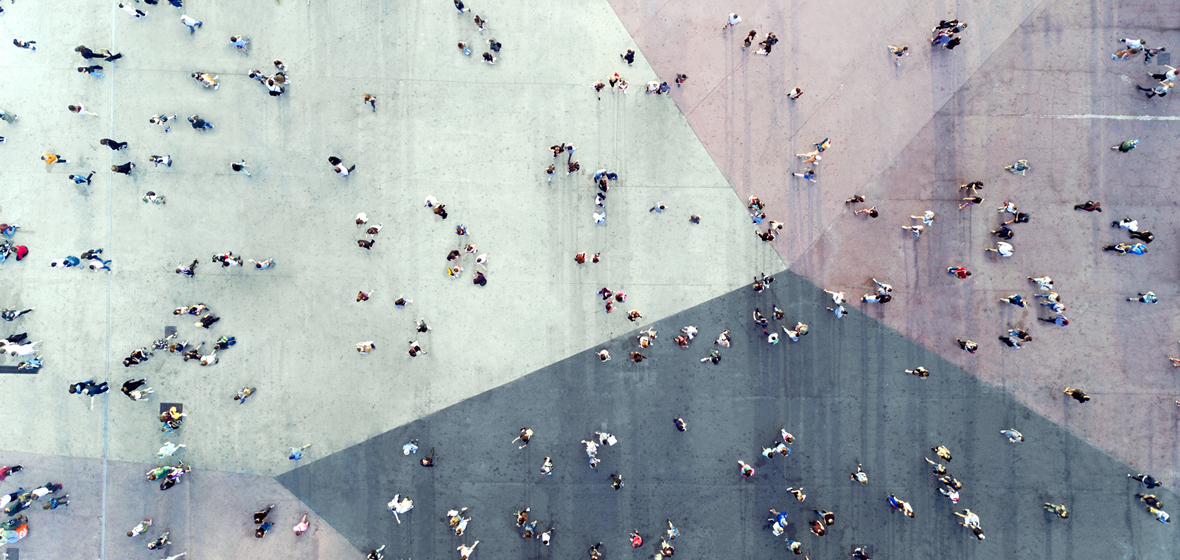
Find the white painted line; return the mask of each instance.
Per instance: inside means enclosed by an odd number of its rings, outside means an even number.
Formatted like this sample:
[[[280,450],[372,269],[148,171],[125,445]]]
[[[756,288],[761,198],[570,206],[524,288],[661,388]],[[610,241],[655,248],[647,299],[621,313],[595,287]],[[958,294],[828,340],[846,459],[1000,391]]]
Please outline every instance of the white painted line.
[[[1099,115],[1095,114],[1073,115],[1031,115],[1027,114],[1021,117],[1026,118],[1051,119],[1070,119],[1123,120],[1152,121],[1180,121],[1180,116],[1149,116],[1143,115],[1139,116],[1121,115]]]

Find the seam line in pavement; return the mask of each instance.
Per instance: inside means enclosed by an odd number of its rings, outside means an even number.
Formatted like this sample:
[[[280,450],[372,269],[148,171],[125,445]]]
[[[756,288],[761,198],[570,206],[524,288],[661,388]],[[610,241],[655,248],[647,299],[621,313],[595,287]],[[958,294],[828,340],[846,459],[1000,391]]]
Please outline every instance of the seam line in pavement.
[[[102,501],[100,521],[101,532],[100,537],[100,559],[106,559],[108,475],[109,412],[110,394],[108,389],[103,408],[103,458],[102,481]],[[107,270],[106,334],[106,355],[104,367],[104,381],[109,383],[111,339],[111,314],[112,272]],[[112,215],[113,201],[113,173],[108,172],[108,176],[112,178],[108,191],[108,233],[106,243],[108,257],[111,250],[113,223]],[[110,116],[110,139],[114,137],[114,105],[115,97],[113,71],[109,78],[110,102],[109,106]],[[112,8],[110,21],[111,27],[111,49],[115,51],[115,12]],[[114,151],[110,150],[108,155],[110,164],[113,165]]]
[[[724,78],[719,81],[717,85],[704,96],[703,96],[699,102],[683,114],[686,120],[696,109],[713,95],[721,86],[727,82],[738,69],[747,65],[748,58],[743,58],[741,63],[736,65],[726,74]]]

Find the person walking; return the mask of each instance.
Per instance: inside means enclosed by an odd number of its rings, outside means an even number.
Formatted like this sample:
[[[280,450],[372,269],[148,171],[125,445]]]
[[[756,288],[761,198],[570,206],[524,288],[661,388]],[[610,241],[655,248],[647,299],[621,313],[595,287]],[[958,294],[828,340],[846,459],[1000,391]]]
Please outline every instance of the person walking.
[[[201,27],[203,22],[197,20],[186,15],[182,15],[181,19],[181,23],[190,29],[190,35],[194,33],[197,28]]]
[[[1133,139],[1131,140],[1126,140],[1117,145],[1111,147],[1112,150],[1116,150],[1121,153],[1125,153],[1129,152],[1134,149],[1138,145],[1139,141],[1138,139]]]
[[[108,49],[99,49],[97,52],[82,45],[80,45],[73,50],[79,53],[84,59],[88,60],[96,58],[100,58],[110,62],[117,60],[124,56],[120,53],[111,54]]]
[[[817,182],[816,180],[817,174],[815,168],[810,168],[801,173],[793,173],[793,176],[803,178],[811,182]],[[914,226],[919,228],[922,226]]]
[[[738,14],[734,13],[729,13],[726,23],[721,30],[724,31],[729,28],[737,25],[742,22],[741,18]]]
[[[13,465],[11,466],[6,466],[0,467],[0,482],[4,481],[10,475],[19,472],[23,470],[23,465]]]
[[[1037,320],[1043,322],[1050,323],[1054,324],[1058,326],[1066,326],[1069,324],[1069,320],[1063,316],[1059,315],[1051,319],[1038,317]]]
[[[293,530],[296,536],[302,536],[309,528],[308,513],[304,513],[300,522],[294,526],[293,525]]]
[[[113,140],[109,138],[104,138],[98,141],[98,143],[107,147],[109,147],[113,151],[123,150],[127,145],[126,141]]]
[[[900,68],[901,62],[901,57],[902,57],[908,54],[908,45],[904,45],[899,47],[893,45],[889,45],[888,48],[890,52],[894,57],[895,65]]]
[[[1079,389],[1074,389],[1070,387],[1066,387],[1063,392],[1068,395],[1078,402],[1080,403],[1084,403],[1092,399],[1085,392]]]
[[[69,387],[69,394],[85,394],[89,396],[94,396],[102,394],[108,391],[108,386],[107,381],[97,385],[93,380],[71,384]]]
[[[70,494],[66,494],[61,496],[53,496],[43,505],[43,509],[48,510],[55,509],[60,506],[68,506],[69,504],[68,499]]]
[[[933,225],[935,217],[935,213],[931,210],[926,210],[922,216],[915,216],[911,215],[911,219],[916,220],[921,220],[924,225],[928,226]]]
[[[477,540],[469,547],[464,544],[460,544],[460,546],[455,550],[459,550],[460,560],[468,560],[473,552],[480,541]]]
[[[184,444],[174,444],[171,442],[167,442],[158,450],[157,457],[159,459],[163,459],[171,456],[181,449],[187,446]]]
[[[751,466],[743,461],[739,460],[738,462],[740,466],[740,473],[743,478],[749,478],[755,474],[755,469]]]
[[[121,391],[126,395],[133,400],[137,400],[132,397],[132,393],[147,383],[145,379],[141,379],[139,380],[128,380],[122,384]]]
[[[757,37],[757,33],[756,30],[751,30],[747,35],[743,42],[742,50],[745,50],[749,48]]]
[[[1138,481],[1144,485],[1149,489],[1152,489],[1163,485],[1159,482],[1152,475],[1140,473],[1135,475],[1127,474],[1127,477]]]
[[[167,125],[167,123],[170,119],[174,119],[178,118],[176,114],[170,117],[164,115],[164,116],[157,114],[149,119],[149,123],[158,125],[164,127],[165,132],[170,132],[170,125]]]
[[[871,218],[875,218],[879,216],[879,214],[876,206],[872,206],[871,208],[866,209],[862,209],[854,211],[854,214],[858,216],[866,215]]]
[[[1156,73],[1148,72],[1149,77],[1161,82],[1174,82],[1178,78],[1180,78],[1180,71],[1169,65],[1161,65],[1168,69],[1165,73]]]
[[[522,449],[528,445],[534,432],[531,428],[526,427],[522,427],[519,432],[519,435],[510,443],[514,443],[517,441],[521,441],[522,445],[519,446],[518,449]]]
[[[152,518],[146,518],[135,526],[131,530],[126,533],[127,537],[134,537],[145,532],[152,524]]]
[[[147,13],[137,9],[130,5],[126,5],[122,3],[118,3],[118,7],[138,19],[145,17],[148,15]]]
[[[297,461],[303,459],[303,451],[311,446],[313,444],[306,444],[300,447],[289,447],[289,459]]]
[[[249,53],[250,38],[239,35],[234,35],[229,40],[231,45],[232,45],[240,51],[248,55]]]
[[[423,349],[419,344],[417,340],[407,342],[409,345],[408,354],[412,357],[416,357],[420,354],[427,354],[428,352]]]
[[[198,259],[194,259],[194,260],[190,265],[186,266],[182,265],[177,267],[175,271],[178,274],[182,274],[186,276],[193,277],[195,276],[195,269],[198,263]]]
[[[198,116],[199,115],[194,114],[187,119],[190,123],[193,129],[198,130],[210,129],[214,128],[214,126]]]
[[[68,106],[68,110],[73,113],[80,115],[87,116],[93,116],[98,117],[97,113],[86,110],[84,106],[80,104],[76,105],[72,104]]]
[[[1152,507],[1159,509],[1163,509],[1163,505],[1154,494],[1149,494],[1145,495],[1141,493],[1137,493],[1135,496],[1142,502],[1146,504],[1147,506]]]
[[[1168,81],[1162,81],[1149,88],[1138,85],[1134,86],[1139,90],[1145,92],[1146,99],[1150,99],[1158,95],[1158,96],[1163,97],[1167,95],[1174,86],[1174,82]]]
[[[1027,303],[1020,294],[1013,294],[1000,300],[1001,303],[1007,303],[1019,307],[1023,308],[1027,307]]]
[[[901,512],[905,515],[912,518],[914,517],[914,513],[912,507],[909,503],[896,498],[894,494],[889,494],[887,501],[890,507]]]
[[[1060,519],[1066,519],[1070,516],[1068,510],[1064,504],[1054,504],[1046,501],[1043,506],[1045,510],[1052,512]]]
[[[1018,174],[1024,176],[1028,170],[1032,170],[1027,160],[1022,159],[1018,160],[1013,164],[1004,168],[1014,174]]]
[[[356,168],[356,164],[350,167],[345,167],[341,159],[335,156],[330,156],[328,159],[329,163],[334,166],[334,171],[344,177],[346,177]]]
[[[985,252],[993,252],[998,254],[1002,257],[1011,257],[1014,253],[1014,247],[1009,243],[1002,241],[996,241],[996,248],[985,248]]]
[[[72,174],[67,177],[76,184],[83,184],[81,183],[91,184],[91,180],[95,172],[91,171],[88,175],[84,176]]]
[[[962,198],[962,202],[959,206],[959,211],[969,206],[973,205],[980,204],[986,200],[982,197],[972,196],[970,197]]]
[[[947,273],[955,276],[961,279],[965,279],[973,274],[964,267],[948,267]]]
[[[1137,301],[1143,303],[1148,303],[1153,304],[1158,303],[1158,299],[1154,293],[1150,291],[1146,292],[1140,292],[1137,298],[1127,298],[1127,301]]]

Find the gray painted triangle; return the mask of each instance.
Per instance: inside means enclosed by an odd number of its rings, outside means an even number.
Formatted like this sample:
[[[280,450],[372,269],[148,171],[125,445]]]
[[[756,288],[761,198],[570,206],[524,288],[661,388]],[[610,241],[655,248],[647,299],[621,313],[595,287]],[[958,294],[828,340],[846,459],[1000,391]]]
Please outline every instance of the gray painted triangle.
[[[625,552],[628,532],[637,528],[651,544],[671,517],[683,533],[673,544],[690,558],[759,557],[785,552],[763,523],[770,507],[789,514],[788,534],[813,558],[845,558],[854,545],[872,545],[875,558],[923,557],[1024,558],[1128,557],[1172,558],[1180,549],[1171,528],[1158,523],[1133,497],[1138,488],[1124,465],[1019,404],[1000,387],[989,386],[858,311],[838,320],[823,308],[831,300],[807,280],[785,271],[765,294],[742,288],[655,323],[659,338],[641,365],[629,362],[627,352],[636,348],[633,334],[606,342],[614,360],[603,364],[588,351],[277,477],[279,481],[362,549],[388,543],[390,555],[441,559],[459,544],[441,519],[449,508],[468,507],[472,521],[463,542],[480,541],[479,553],[494,557],[577,557],[601,540],[608,557]],[[786,311],[786,325],[807,322],[811,332],[798,342],[767,343],[749,315],[755,306],[768,314],[775,303]],[[952,449],[951,474],[965,485],[957,507],[941,496],[924,458],[936,444]],[[540,529],[556,526],[552,552],[514,533],[513,512],[528,506]],[[599,429],[617,435],[618,445],[600,449],[601,466],[591,471],[580,441]],[[796,436],[790,457],[765,460],[758,451],[776,441],[784,427]],[[951,512],[967,508],[979,514],[988,540],[978,543]],[[732,330],[734,341],[717,365],[700,363],[723,328]],[[821,539],[807,532],[814,508],[834,511],[838,520]],[[398,525],[384,506],[397,492],[415,499],[415,507]],[[905,519],[885,504],[889,492],[913,504],[917,518]],[[689,323],[701,330],[687,350],[677,347],[671,339]],[[1066,503],[1073,514],[1061,521],[1041,509],[1044,502]],[[523,451],[510,441],[522,425],[536,430],[531,442]],[[1010,427],[1023,432],[1027,442],[1012,445],[999,431]],[[420,455],[404,456],[400,446],[413,437],[420,439]],[[752,463],[758,472],[748,481],[738,475],[738,459]],[[863,486],[849,480],[859,461],[871,479]],[[436,467],[418,466],[421,452],[436,448]],[[551,478],[539,472],[544,456],[552,456],[556,468]],[[904,373],[918,364],[933,372],[927,380]],[[799,504],[785,488],[802,486],[808,500]],[[671,421],[678,414],[688,420],[688,431],[679,434]],[[625,478],[622,490],[611,489],[609,475],[618,472]],[[1175,503],[1173,493],[1156,490],[1162,501]]]

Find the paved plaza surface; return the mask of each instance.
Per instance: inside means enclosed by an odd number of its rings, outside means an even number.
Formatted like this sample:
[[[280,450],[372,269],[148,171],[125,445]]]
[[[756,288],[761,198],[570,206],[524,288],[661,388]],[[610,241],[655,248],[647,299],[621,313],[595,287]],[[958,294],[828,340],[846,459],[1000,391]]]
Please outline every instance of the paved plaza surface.
[[[854,546],[872,545],[875,558],[931,557],[1010,558],[1175,558],[1180,542],[1134,500],[1137,482],[1126,478],[1126,466],[1017,402],[1000,387],[983,382],[858,311],[838,322],[815,304],[826,295],[805,279],[786,271],[761,295],[745,287],[650,325],[659,337],[639,365],[625,358],[636,346],[633,334],[603,343],[613,360],[603,363],[590,350],[341,452],[278,476],[279,481],[362,548],[388,543],[396,557],[444,558],[459,542],[443,521],[447,510],[468,507],[471,520],[463,541],[476,540],[496,557],[577,558],[594,542],[604,541],[606,556],[651,555],[629,551],[626,535],[633,530],[655,543],[669,516],[682,533],[673,542],[677,558],[793,557],[764,525],[769,508],[788,513],[787,537],[799,541],[810,558],[847,558]],[[802,321],[811,327],[799,341],[766,344],[749,311],[782,307],[787,325]],[[937,444],[952,450],[948,471],[965,485],[957,507],[940,495],[926,458]],[[514,512],[529,507],[540,531],[556,527],[550,548],[513,534]],[[600,430],[614,435],[619,443],[598,449],[599,466],[591,471],[581,442]],[[951,512],[967,508],[979,514],[987,539],[978,543]],[[796,436],[789,456],[766,459],[757,453],[779,441],[781,427]],[[727,327],[735,340],[717,365],[698,361],[717,347],[711,341]],[[835,511],[837,521],[822,538],[808,533],[815,509]],[[397,493],[413,498],[416,506],[397,523],[383,505]],[[908,520],[885,504],[888,493],[912,503],[917,517]],[[669,340],[688,324],[701,331],[685,350]],[[1061,521],[1042,509],[1043,502],[1067,503],[1072,517]],[[536,432],[525,449],[509,441],[522,425]],[[1024,433],[1024,444],[1011,444],[999,432],[1012,427]],[[436,448],[435,468],[422,468],[417,459],[431,447]],[[738,476],[738,459],[753,464],[757,473],[748,480]],[[870,476],[867,486],[849,480],[859,462]],[[419,455],[403,456],[401,445],[417,438]],[[926,380],[904,373],[920,364],[932,372]],[[786,488],[802,486],[807,500],[798,503]],[[555,463],[551,477],[539,472],[546,455]],[[687,432],[679,433],[671,420],[678,415],[688,422]],[[612,490],[610,475],[622,474],[624,487]],[[1166,506],[1175,494],[1155,491]]]
[[[0,107],[21,118],[0,125],[0,221],[22,225],[13,240],[30,248],[28,259],[1,263],[0,306],[37,311],[4,326],[38,340],[45,367],[35,375],[0,375],[0,385],[14,400],[0,425],[0,463],[27,466],[3,483],[5,493],[51,481],[64,483],[72,505],[30,514],[31,535],[16,545],[23,558],[147,558],[143,540],[122,535],[147,516],[192,558],[356,558],[384,543],[391,558],[443,558],[460,544],[437,519],[450,507],[470,506],[478,556],[576,557],[600,539],[609,555],[622,554],[632,528],[653,543],[666,516],[682,527],[678,553],[694,557],[788,554],[762,523],[768,507],[790,512],[789,532],[812,558],[846,557],[854,545],[870,545],[880,559],[926,550],[984,557],[1070,558],[1089,548],[1111,557],[1173,558],[1177,540],[1138,505],[1127,472],[1150,471],[1173,487],[1180,481],[1175,380],[1166,356],[1177,355],[1167,170],[1174,161],[1170,97],[1145,101],[1132,87],[1163,67],[1109,59],[1123,35],[1168,45],[1180,23],[1168,6],[1102,2],[877,6],[737,2],[469,5],[489,22],[482,34],[447,2],[361,2],[345,10],[324,2],[136,4],[150,15],[137,20],[113,5],[68,1],[52,11],[12,2],[0,16],[0,43],[36,39],[38,50],[0,48]],[[978,544],[956,521],[920,456],[939,443],[956,452],[950,471],[966,484],[961,505],[980,513],[988,540]],[[121,359],[162,336],[168,326],[193,345],[235,335],[215,366],[201,367],[164,352],[129,370]],[[1036,310],[1000,305],[999,296],[1034,290],[1024,276],[1053,275],[1073,323],[1064,330],[1036,325]],[[858,297],[874,275],[896,286],[894,302],[836,320],[819,285]],[[1007,198],[1034,215],[1018,232],[1011,260],[985,257],[997,205]],[[769,346],[748,316],[775,303],[812,328],[803,341]],[[178,456],[195,470],[164,494],[141,478],[165,440],[187,444]],[[113,384],[144,377],[155,392],[148,402],[69,395],[67,384],[92,378]],[[1117,257],[1098,248],[1126,239],[1108,221],[1132,215],[1159,236],[1148,255]],[[510,512],[526,506],[557,527],[553,548],[513,539]],[[472,286],[473,255],[459,280],[447,278],[445,255],[469,242],[488,255],[487,287]],[[737,459],[752,461],[782,426],[799,437],[789,458],[759,461],[749,482],[737,476]],[[929,50],[926,26],[953,16],[971,23],[958,50]],[[759,242],[744,206],[753,193],[786,228],[774,244]],[[100,79],[77,74],[79,44],[125,53]],[[597,473],[588,469],[579,442],[597,429],[620,436]],[[101,247],[113,273],[52,269],[49,261]],[[799,153],[832,137],[815,185],[792,177]],[[581,171],[545,179],[549,145],[574,143]],[[276,99],[246,75],[284,61],[293,84]],[[607,196],[605,225],[595,225],[593,173],[602,167],[620,174]],[[161,402],[181,403],[189,416],[178,434],[162,434],[155,419]],[[638,328],[652,324],[661,338],[642,365],[626,361]],[[747,26],[783,39],[768,58],[740,50]],[[438,450],[438,467],[424,470],[399,450],[411,436]],[[811,505],[837,512],[838,524],[822,539],[805,533]],[[270,270],[222,268],[208,258],[222,252],[278,263]],[[249,513],[273,502],[276,535],[253,540]],[[223,319],[207,331],[171,310],[200,302]],[[985,204],[957,211],[957,184],[985,180]],[[1008,324],[1029,327],[1036,341],[1019,351],[994,341]],[[736,336],[718,367],[699,363],[722,327]],[[356,247],[358,211],[384,227],[370,251]],[[939,218],[918,241],[899,228],[930,207]],[[678,71],[690,79],[667,98],[642,93],[648,80],[672,81]],[[842,203],[863,193],[883,214],[867,224]],[[383,505],[399,491],[418,505],[399,526]],[[632,87],[596,98],[590,84],[618,71]],[[903,519],[884,504],[889,491],[915,504],[917,519]],[[672,345],[673,332],[692,322],[702,331],[688,351]],[[596,290],[625,290],[628,299],[606,315]],[[1043,501],[1065,501],[1074,513],[1067,522],[1043,514]],[[1083,387],[1095,400],[1080,407],[1060,393],[1065,384]],[[755,296],[748,285],[761,272],[778,276],[771,292]],[[507,443],[522,424],[538,432],[524,451]],[[505,44],[493,67],[479,60],[491,36]],[[1162,298],[1157,306],[1127,303],[1124,298],[1150,288]],[[911,45],[900,69],[891,64],[884,44]],[[967,283],[945,276],[945,267],[963,264],[976,272]],[[446,221],[421,206],[429,194],[447,204]],[[347,179],[332,172],[329,155],[358,166]],[[297,540],[288,532],[306,510],[313,530]],[[147,121],[153,114],[180,115],[169,133]],[[866,488],[847,481],[858,460],[871,475]],[[1002,171],[1018,157],[1034,165],[1025,178]],[[216,91],[188,77],[194,70],[220,76]],[[1086,198],[1103,201],[1102,215],[1072,211]],[[252,37],[249,56],[227,44],[234,33]],[[216,126],[198,133],[183,120],[195,112]],[[1011,446],[997,431],[1013,426],[1029,441]],[[1143,143],[1129,155],[1108,146],[1133,136]],[[984,348],[970,357],[953,343],[970,336]],[[923,381],[901,372],[920,363],[936,373]],[[601,252],[602,263],[575,265],[578,251]],[[231,399],[243,384],[259,390],[245,405]],[[798,505],[784,488],[801,483],[810,498]],[[737,10],[745,23],[721,33],[726,13]],[[312,444],[299,464],[287,459],[288,447]],[[546,453],[558,463],[553,478],[537,472]],[[66,175],[93,171],[93,184],[75,186]],[[194,34],[179,22],[182,12],[204,21]],[[168,198],[165,206],[140,202],[149,189]],[[38,157],[49,151],[71,162],[47,167]],[[129,177],[108,170],[129,160],[138,166]],[[194,279],[171,272],[196,258]],[[408,357],[408,340],[418,340],[429,354]],[[149,155],[172,155],[172,167],[152,166]],[[628,47],[639,51],[633,66],[615,58]],[[98,117],[69,114],[70,103],[82,103]],[[603,365],[592,353],[605,345],[616,358]],[[672,414],[690,421],[684,435],[672,429]],[[359,356],[354,344],[369,339],[378,349]],[[623,490],[608,487],[613,471],[625,475]],[[360,101],[365,92],[378,96],[376,113]],[[129,142],[112,153],[99,138]],[[795,102],[784,96],[796,84],[806,92]],[[252,177],[229,170],[244,158]]]
[[[829,289],[868,293],[872,276],[895,285],[900,294],[887,307],[865,306],[865,311],[981,378],[1003,386],[1025,404],[1131,464],[1180,484],[1180,439],[1175,401],[1180,392],[1167,356],[1180,356],[1180,327],[1174,314],[1176,263],[1164,244],[1145,257],[1115,258],[1100,247],[1129,240],[1123,230],[1109,230],[1109,222],[1129,215],[1167,244],[1175,230],[1169,186],[1159,173],[1175,163],[1172,144],[1177,116],[1170,97],[1147,100],[1133,85],[1152,85],[1147,72],[1163,73],[1160,58],[1145,67],[1141,59],[1111,60],[1123,37],[1140,37],[1160,47],[1174,38],[1180,19],[1169,5],[1126,2],[959,3],[952,7],[919,1],[904,7],[853,2],[788,6],[776,3],[740,2],[684,9],[668,4],[615,1],[613,5],[656,71],[689,73],[699,87],[674,91],[674,98],[739,195],[757,194],[787,229],[773,243],[791,269]],[[1072,325],[1060,332],[1038,326],[1035,309],[1021,310],[998,302],[1001,297],[1034,290],[1026,276],[1054,277]],[[993,211],[1008,199],[1033,215],[1031,223],[1018,226],[1013,259],[988,258],[982,249],[995,246],[988,233],[1003,221]],[[950,16],[969,23],[962,47],[951,52],[926,48],[927,29]],[[776,31],[788,45],[783,56],[758,56],[739,50],[746,30]],[[815,185],[789,176],[805,167],[792,156],[831,136]],[[995,339],[1010,326],[1032,327],[1035,341],[1019,351],[1005,348]],[[959,184],[981,179],[986,203],[959,212]],[[1070,411],[1061,392],[1066,385],[1080,386],[1095,397],[1083,414]],[[936,223],[918,241],[900,228],[928,209],[937,213]],[[863,194],[882,214],[876,221],[855,217],[845,198]],[[1160,296],[1159,306],[1145,306],[1124,301],[1147,289]],[[900,67],[890,64],[886,44],[911,46]],[[716,33],[728,11],[741,13],[744,22],[732,31]],[[1029,159],[1034,170],[1020,178],[1003,170],[1018,159]],[[945,275],[949,266],[967,266],[976,274],[966,283]],[[959,336],[982,343],[981,353],[967,356],[954,341]],[[1087,200],[1103,201],[1104,213],[1075,212],[1072,207]],[[1127,155],[1108,148],[1131,138],[1141,138],[1140,148]],[[855,11],[861,19],[874,25],[851,24],[843,15]],[[841,28],[839,47],[820,48]],[[785,94],[797,84],[805,93],[791,102]]]

